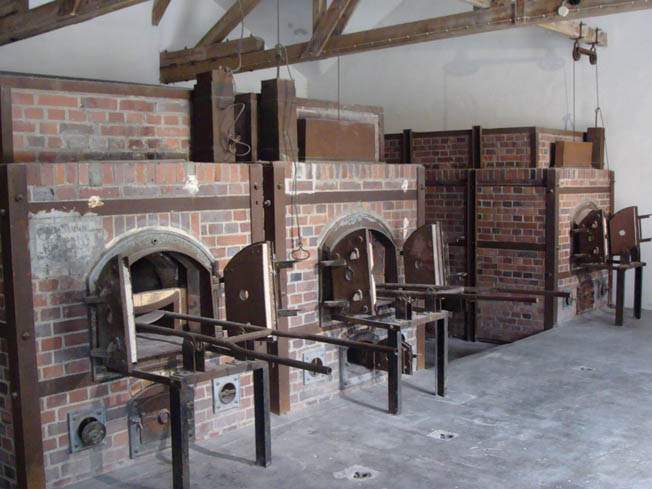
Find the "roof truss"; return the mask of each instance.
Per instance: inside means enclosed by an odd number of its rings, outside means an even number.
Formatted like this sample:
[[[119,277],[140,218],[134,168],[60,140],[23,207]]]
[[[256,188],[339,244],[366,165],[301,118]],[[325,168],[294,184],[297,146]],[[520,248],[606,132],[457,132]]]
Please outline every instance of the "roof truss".
[[[19,0],[19,9],[15,12],[0,19],[0,46],[31,37],[70,25],[80,23],[105,14],[144,2],[149,0],[55,0],[32,9],[25,8],[24,0]]]
[[[555,22],[543,23],[537,25],[541,28],[561,34],[572,39],[577,39],[586,43],[595,43],[599,46],[605,47],[608,43],[607,33],[576,22],[564,20],[560,20]],[[498,5],[508,5],[512,3],[512,0],[460,0],[477,8],[488,8]]]
[[[243,54],[241,71],[250,71],[273,67],[280,63],[296,63],[429,41],[451,38],[541,24],[558,23],[560,18],[556,11],[560,4],[559,0],[519,0],[513,5],[497,5],[468,12],[342,35],[331,35],[319,53],[314,55],[305,55],[311,41],[287,46],[287,60],[279,58],[279,50],[271,49]],[[652,9],[652,3],[647,0],[633,0],[625,2],[621,0],[584,0],[577,6],[568,5],[570,10],[564,21],[648,9]],[[194,79],[198,73],[209,71],[220,66],[235,68],[238,64],[238,56],[231,56],[222,58],[201,61],[196,59],[191,63],[181,63],[161,69],[161,81],[165,83]]]
[[[208,32],[204,36],[199,42],[196,47],[205,46],[222,41],[232,32],[235,28],[260,2],[260,0],[236,0],[232,6]]]

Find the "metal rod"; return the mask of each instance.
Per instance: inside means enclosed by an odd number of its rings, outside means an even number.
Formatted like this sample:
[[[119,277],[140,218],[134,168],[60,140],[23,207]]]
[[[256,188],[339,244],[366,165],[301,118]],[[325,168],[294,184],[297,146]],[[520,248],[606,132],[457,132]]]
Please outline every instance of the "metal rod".
[[[238,346],[234,343],[209,336],[200,334],[176,330],[169,328],[140,323],[136,323],[136,326],[139,330],[158,334],[192,339],[225,348],[245,357],[249,357],[310,371],[327,375],[331,374],[332,368],[276,356],[264,353],[252,351]]]
[[[377,297],[399,297],[407,295],[414,298],[427,298],[431,297],[448,298],[458,298],[470,301],[499,301],[510,302],[537,303],[539,299],[529,296],[503,295],[492,295],[472,293],[466,293],[444,292],[420,290],[389,290],[377,289]]]
[[[360,348],[364,348],[371,351],[386,353],[394,353],[395,350],[387,346],[377,345],[361,342],[328,337],[319,335],[311,334],[294,333],[245,324],[234,322],[184,314],[165,311],[160,311],[167,317],[221,326],[227,329],[248,329],[252,331],[268,331],[270,335],[281,337],[306,340],[346,347]]]
[[[403,284],[397,283],[388,283],[386,284],[377,284],[377,290],[400,290],[404,289],[415,290],[423,289],[424,291],[443,292],[448,292],[457,289],[463,289],[464,293],[491,292],[516,293],[514,294],[549,296],[560,297],[565,298],[571,294],[569,292],[532,289],[522,289],[507,287],[499,287],[495,288],[487,287],[474,287],[452,286],[440,286],[429,284],[417,284],[407,283]]]

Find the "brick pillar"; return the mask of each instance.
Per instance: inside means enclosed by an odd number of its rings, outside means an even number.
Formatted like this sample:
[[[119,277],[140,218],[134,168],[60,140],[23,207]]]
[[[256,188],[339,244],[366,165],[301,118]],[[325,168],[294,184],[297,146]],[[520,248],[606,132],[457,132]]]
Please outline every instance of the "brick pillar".
[[[226,70],[215,70],[198,75],[192,98],[191,158],[195,162],[236,162],[235,152],[236,148],[229,142],[229,136],[235,136],[234,119],[234,108],[235,96],[233,88],[233,76],[231,72]]]
[[[298,158],[296,98],[296,92],[294,82],[290,80],[274,79],[263,81],[260,100],[261,124],[264,129],[260,135],[260,159],[271,161],[283,161],[294,160]]]

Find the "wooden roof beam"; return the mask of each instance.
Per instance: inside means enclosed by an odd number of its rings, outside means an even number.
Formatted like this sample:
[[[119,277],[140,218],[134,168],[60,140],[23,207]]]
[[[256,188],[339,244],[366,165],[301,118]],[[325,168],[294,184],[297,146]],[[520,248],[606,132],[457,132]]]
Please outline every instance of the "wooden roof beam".
[[[197,62],[204,62],[207,60],[225,58],[233,55],[237,55],[239,48],[241,53],[250,53],[256,51],[263,51],[265,46],[264,40],[256,37],[246,37],[241,40],[226,41],[209,45],[175,51],[165,51],[160,54],[160,64],[161,70],[175,66],[191,65]]]
[[[55,0],[32,9],[23,10],[0,19],[0,45],[4,45],[81,22],[147,1],[148,0],[85,0],[79,3],[75,9],[76,0]]]
[[[350,1],[345,10],[345,11],[337,25],[334,31],[333,35],[341,35],[348,24],[349,21],[356,9],[359,4],[359,0],[350,0]]]
[[[333,0],[330,6],[327,10],[320,18],[314,30],[312,38],[309,42],[302,56],[305,57],[318,56],[321,52],[335,30],[351,0]]]
[[[154,0],[152,11],[152,25],[158,26],[162,19],[169,5],[171,0]]]
[[[566,20],[560,20],[554,22],[538,24],[541,28],[561,34],[572,39],[578,39],[583,42],[588,43],[597,43],[598,46],[605,47],[608,45],[608,36],[606,32],[601,30],[592,28],[584,24],[580,29],[580,23]],[[492,0],[461,0],[477,8],[489,8],[493,5],[500,4],[507,4],[512,3],[511,0],[500,0],[492,2]]]
[[[528,0],[524,6],[523,15],[516,24],[513,6],[500,6],[386,27],[336,36],[332,36],[318,56],[301,57],[309,43],[301,43],[287,46],[288,57],[287,62],[291,64],[386,48],[502,30],[558,21],[557,9],[560,4],[559,0]],[[652,2],[645,0],[583,0],[579,6],[571,7],[567,20],[652,9]],[[198,61],[191,65],[161,69],[161,81],[165,83],[194,79],[197,73],[207,72],[220,66],[235,68],[238,64],[238,56],[205,61]],[[273,48],[265,51],[243,54],[241,71],[251,71],[277,66],[277,50]]]
[[[313,34],[322,16],[326,12],[327,6],[327,0],[313,0],[313,8],[312,10],[313,14]]]
[[[202,38],[195,47],[205,46],[223,41],[235,28],[260,2],[260,0],[236,0],[232,6],[220,19]]]

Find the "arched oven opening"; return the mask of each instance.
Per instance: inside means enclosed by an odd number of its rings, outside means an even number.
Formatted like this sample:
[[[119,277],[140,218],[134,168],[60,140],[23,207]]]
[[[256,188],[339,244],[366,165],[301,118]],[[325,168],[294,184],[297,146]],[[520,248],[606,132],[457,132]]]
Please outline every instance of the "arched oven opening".
[[[576,296],[576,313],[580,314],[593,309],[607,297],[607,284],[604,278],[594,279],[587,265],[607,263],[609,256],[609,243],[607,219],[607,215],[595,202],[586,200],[577,206],[572,216],[571,241],[572,248],[571,257],[571,269],[576,274],[578,281]]]
[[[213,258],[209,251],[193,238],[183,233],[166,229],[151,228],[139,231],[121,239],[108,249],[88,277],[89,310],[93,348],[91,353],[96,381],[128,372],[130,364],[148,368],[173,364],[181,351],[182,339],[170,336],[163,341],[145,333],[135,333],[135,318],[153,325],[215,336],[215,327],[162,316],[159,310],[215,318],[216,301]]]
[[[368,214],[355,214],[343,218],[334,223],[323,237],[319,248],[320,296],[320,316],[322,327],[331,325],[331,311],[361,314],[374,314],[389,302],[376,299],[375,283],[398,283],[398,248],[387,225],[378,218]]]

